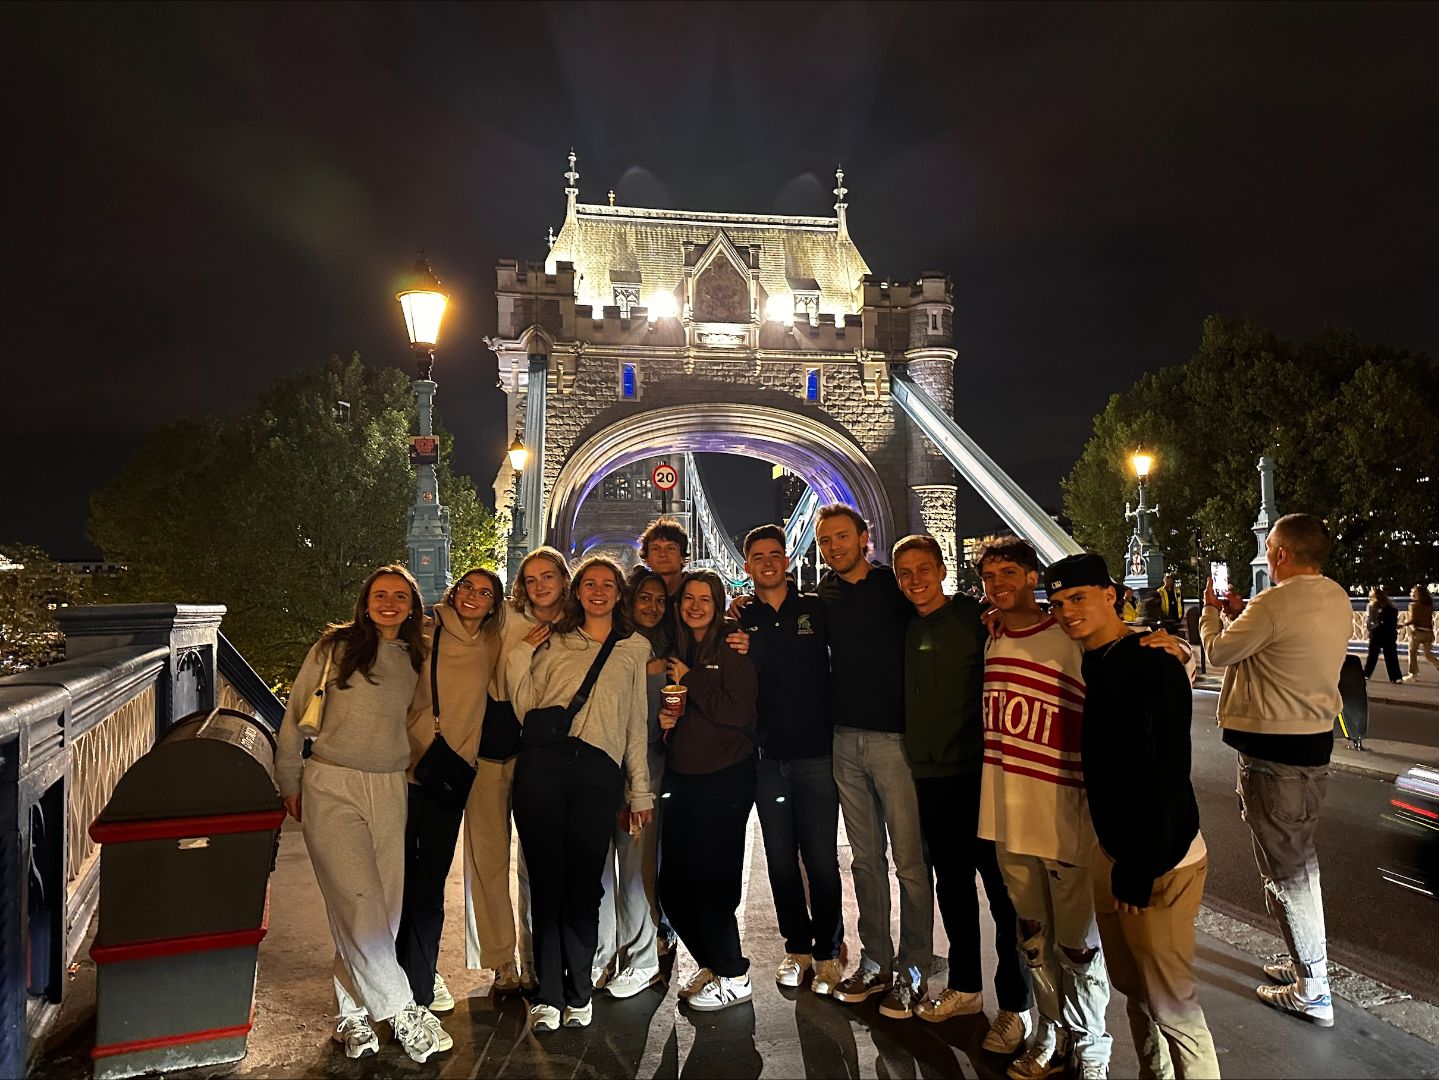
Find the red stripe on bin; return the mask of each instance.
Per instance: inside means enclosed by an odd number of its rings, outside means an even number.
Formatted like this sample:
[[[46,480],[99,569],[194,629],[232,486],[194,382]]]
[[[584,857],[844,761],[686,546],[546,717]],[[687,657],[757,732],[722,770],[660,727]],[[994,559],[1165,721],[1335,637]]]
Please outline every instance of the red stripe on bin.
[[[207,1041],[211,1041],[248,1035],[253,1025],[253,1007],[249,1019],[245,1024],[230,1027],[209,1029],[196,1032],[183,1033],[95,1046],[91,1052],[92,1060],[123,1054],[132,1054]]]
[[[128,962],[256,945],[267,935],[268,905],[265,924],[255,928],[106,945],[96,944],[90,950],[91,957],[97,965]]]
[[[286,812],[282,808],[271,811],[120,822],[103,823],[98,820],[90,825],[89,837],[96,843],[105,843],[187,838],[273,830],[281,825]]]

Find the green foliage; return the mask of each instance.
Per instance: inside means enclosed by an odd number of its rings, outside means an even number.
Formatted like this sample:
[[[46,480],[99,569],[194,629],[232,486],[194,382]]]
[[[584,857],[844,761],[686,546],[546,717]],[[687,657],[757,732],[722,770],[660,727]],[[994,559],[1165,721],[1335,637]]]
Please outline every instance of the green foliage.
[[[1258,510],[1257,458],[1267,451],[1277,460],[1276,500],[1279,513],[1303,510],[1325,518],[1336,540],[1327,572],[1350,588],[1397,587],[1439,579],[1439,552],[1433,532],[1439,509],[1439,377],[1428,359],[1327,329],[1312,341],[1293,346],[1248,322],[1206,319],[1198,352],[1186,363],[1147,374],[1125,393],[1114,395],[1094,423],[1094,433],[1064,484],[1065,509],[1074,522],[1076,539],[1118,565],[1132,526],[1122,518],[1125,503],[1137,494],[1128,456],[1140,445],[1156,454],[1148,500],[1161,508],[1154,535],[1168,564],[1188,568],[1194,559],[1196,537],[1202,537],[1203,558],[1228,560],[1234,582],[1245,583],[1256,546],[1251,527]],[[1190,570],[1185,587],[1190,596],[1202,584]]]
[[[276,687],[288,684],[308,647],[327,623],[351,618],[360,585],[376,565],[406,561],[406,525],[416,481],[408,460],[408,439],[417,419],[411,384],[401,371],[366,367],[355,353],[348,362],[332,357],[321,369],[276,382],[252,411],[232,420],[186,420],[154,430],[118,478],[92,497],[89,533],[108,558],[126,563],[130,571],[119,580],[113,600],[225,603],[225,632],[256,669]],[[493,562],[494,524],[470,480],[451,472],[453,438],[443,431],[439,481],[444,503],[450,507],[456,569],[487,551]]]
[[[54,608],[91,602],[91,583],[89,578],[56,562],[39,548],[21,544],[7,544],[0,548],[0,678],[62,658],[63,642],[54,614]]]

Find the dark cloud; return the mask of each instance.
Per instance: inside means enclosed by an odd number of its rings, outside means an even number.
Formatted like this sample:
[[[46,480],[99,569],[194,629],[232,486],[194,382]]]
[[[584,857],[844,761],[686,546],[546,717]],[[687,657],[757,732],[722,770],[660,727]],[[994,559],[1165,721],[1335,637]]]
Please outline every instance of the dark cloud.
[[[485,491],[506,440],[492,359],[480,339],[494,329],[493,268],[498,257],[539,257],[546,227],[561,224],[564,153],[577,148],[583,196],[724,210],[829,212],[834,164],[844,162],[853,235],[875,272],[900,279],[934,266],[955,278],[960,421],[1046,505],[1084,441],[1092,414],[1144,370],[1185,359],[1208,312],[1251,317],[1290,337],[1330,324],[1433,354],[1439,348],[1436,96],[1431,64],[1439,10],[1427,5],[299,5],[12,5],[5,13],[13,157],[6,172],[5,375],[0,424],[10,475],[0,534],[35,539],[64,554],[81,550],[86,500],[150,426],[183,415],[244,409],[269,381],[339,351],[404,365],[406,350],[390,284],[422,243],[458,300],[438,366],[440,413],[461,435],[461,460]],[[37,435],[68,447],[37,458]],[[989,523],[976,499],[965,519]]]

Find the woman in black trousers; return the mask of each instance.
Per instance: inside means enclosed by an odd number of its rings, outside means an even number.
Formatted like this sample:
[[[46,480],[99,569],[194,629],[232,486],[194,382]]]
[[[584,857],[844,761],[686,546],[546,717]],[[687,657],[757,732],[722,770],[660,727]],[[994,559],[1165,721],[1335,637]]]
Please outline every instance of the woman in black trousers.
[[[722,579],[710,570],[689,571],[682,579],[677,624],[677,657],[669,661],[671,681],[687,688],[682,713],[661,712],[661,727],[666,730],[667,754],[659,896],[672,926],[701,967],[699,972],[678,994],[692,1010],[713,1011],[750,1000],[752,989],[738,931],[736,912],[741,893],[746,828],[756,789],[755,733],[757,680],[753,663],[724,644],[732,627],[721,618],[726,599]]]
[[[538,1032],[589,1025],[592,1017],[592,967],[597,945],[602,871],[620,805],[626,801],[635,828],[650,825],[654,798],[648,777],[646,665],[650,657],[650,641],[634,633],[624,604],[623,570],[611,560],[596,556],[579,565],[559,621],[536,626],[505,658],[515,708],[526,729],[515,772],[513,794],[514,815],[529,874],[537,988],[530,1011],[531,1029]],[[598,672],[588,696],[564,730],[549,725],[547,717],[571,704],[592,670]],[[540,739],[543,730],[552,730],[557,737]],[[613,641],[608,657],[602,652]]]
[[[1368,654],[1365,666],[1366,679],[1372,676],[1376,668],[1380,652],[1382,651],[1389,680],[1394,683],[1402,682],[1401,670],[1397,654],[1398,612],[1383,589],[1376,587],[1371,592],[1366,619],[1368,634]]]

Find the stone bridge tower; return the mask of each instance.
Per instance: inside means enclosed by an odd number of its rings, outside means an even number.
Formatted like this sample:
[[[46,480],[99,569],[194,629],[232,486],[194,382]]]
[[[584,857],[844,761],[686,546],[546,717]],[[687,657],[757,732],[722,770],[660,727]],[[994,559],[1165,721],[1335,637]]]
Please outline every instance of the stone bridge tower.
[[[835,217],[812,217],[669,210],[580,203],[574,155],[570,154],[564,222],[544,264],[501,261],[497,269],[498,334],[487,342],[498,357],[499,382],[506,392],[508,430],[520,433],[533,454],[521,482],[530,545],[547,541],[578,557],[594,546],[584,501],[613,470],[684,451],[736,453],[777,462],[801,476],[825,502],[849,501],[869,520],[876,553],[887,562],[889,545],[909,531],[927,531],[938,539],[954,567],[956,472],[890,397],[890,369],[899,364],[952,417],[953,413],[953,285],[943,273],[924,271],[911,283],[875,279],[849,235],[843,171],[837,171]],[[509,511],[513,477],[506,462],[496,479],[497,506]]]

